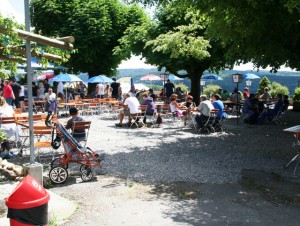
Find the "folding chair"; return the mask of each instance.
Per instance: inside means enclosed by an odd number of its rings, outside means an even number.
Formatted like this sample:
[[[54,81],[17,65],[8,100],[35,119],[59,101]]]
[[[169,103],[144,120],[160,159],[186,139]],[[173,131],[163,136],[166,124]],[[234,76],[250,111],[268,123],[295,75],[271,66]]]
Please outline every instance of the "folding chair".
[[[91,121],[73,121],[72,128],[71,127],[72,133],[72,135],[78,142],[83,143],[84,148],[85,147],[87,142],[89,132],[91,123]]]
[[[14,113],[17,114],[22,114],[22,109],[20,108],[14,108]]]
[[[35,151],[37,151],[37,158],[40,162],[40,149],[44,149],[46,148],[52,150],[52,145],[51,147],[52,139],[51,141],[53,130],[53,129],[46,126],[46,125],[44,126],[35,126],[34,129],[34,135],[36,139],[34,146]],[[50,136],[47,136],[48,135]]]
[[[144,119],[147,108],[147,105],[140,105],[139,108],[139,113],[134,114],[130,114],[129,119],[130,117],[130,127],[136,126],[138,128],[140,125],[140,123],[143,127],[145,124],[143,123],[143,119]]]

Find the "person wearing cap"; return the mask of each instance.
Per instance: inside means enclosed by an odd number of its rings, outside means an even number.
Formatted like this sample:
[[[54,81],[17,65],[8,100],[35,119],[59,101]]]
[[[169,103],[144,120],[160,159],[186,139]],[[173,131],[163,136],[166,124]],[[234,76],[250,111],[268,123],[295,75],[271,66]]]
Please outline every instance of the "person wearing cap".
[[[128,116],[128,121],[129,119],[128,125],[131,125],[131,115],[133,116],[139,113],[139,108],[140,104],[138,100],[135,96],[131,96],[130,92],[129,94],[128,92],[124,97],[123,106],[124,106],[123,110],[120,111],[120,116],[119,123],[116,124],[117,127],[121,127],[123,126],[122,121],[123,123],[124,116]]]
[[[259,98],[262,99],[266,100],[272,98],[272,97],[269,92],[269,88],[267,87],[265,87],[263,92],[264,93],[260,95]]]
[[[248,87],[245,87],[244,90],[243,95],[244,99],[247,99],[249,96],[249,91]]]

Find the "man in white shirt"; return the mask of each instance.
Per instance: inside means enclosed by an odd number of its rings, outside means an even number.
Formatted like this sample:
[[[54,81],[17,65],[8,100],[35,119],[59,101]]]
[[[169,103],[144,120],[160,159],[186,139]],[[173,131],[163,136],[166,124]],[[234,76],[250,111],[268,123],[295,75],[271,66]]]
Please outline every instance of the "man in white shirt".
[[[211,112],[214,108],[214,107],[209,99],[208,101],[207,98],[205,95],[201,95],[200,100],[201,101],[200,104],[197,109],[201,114],[195,117],[195,119],[197,123],[200,128],[204,127],[205,124],[210,116]]]
[[[53,91],[52,88],[49,88],[47,93],[46,93],[44,97],[45,103],[45,109],[47,112],[52,111],[55,115],[57,108],[56,95]]]
[[[130,119],[130,115],[134,116],[140,112],[139,109],[140,104],[137,98],[130,95],[131,94],[126,94],[124,98],[125,98],[123,103],[124,107],[123,111],[120,111],[120,120],[118,124],[115,125],[118,127],[122,127],[122,123],[125,115],[129,117],[129,123],[131,123]]]
[[[97,89],[98,93],[97,92],[98,98],[99,98],[103,99],[104,97],[104,92],[105,88],[103,84],[104,83],[100,83],[97,85]]]
[[[63,84],[61,81],[58,83],[57,90],[57,94],[61,93],[64,94],[63,91],[63,87],[64,89]]]

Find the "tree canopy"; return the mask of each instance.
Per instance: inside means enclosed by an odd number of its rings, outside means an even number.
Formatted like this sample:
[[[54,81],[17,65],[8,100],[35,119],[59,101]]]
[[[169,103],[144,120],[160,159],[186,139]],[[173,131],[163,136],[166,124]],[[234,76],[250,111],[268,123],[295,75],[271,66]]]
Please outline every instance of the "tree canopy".
[[[120,54],[124,57],[129,57],[132,53],[136,55],[142,54],[145,58],[147,63],[158,66],[159,70],[165,67],[167,71],[180,77],[187,77],[191,79],[191,91],[196,103],[199,103],[200,89],[200,79],[204,71],[209,69],[214,70],[218,70],[226,66],[224,55],[226,46],[221,43],[217,40],[211,39],[205,34],[209,21],[199,10],[189,7],[181,7],[179,8],[171,4],[167,6],[159,8],[158,12],[155,19],[151,21],[147,20],[141,25],[133,25],[126,30],[125,34],[120,40],[120,47],[115,48],[115,54]],[[186,74],[179,73],[180,69],[186,71]]]
[[[207,15],[210,20],[210,24],[207,29],[207,35],[219,39],[228,44],[230,44],[230,48],[226,54],[227,62],[232,64],[233,60],[238,59],[237,63],[253,62],[256,67],[261,67],[265,68],[269,65],[273,67],[274,71],[282,65],[285,65],[300,70],[300,25],[299,21],[300,13],[300,1],[296,0],[281,0],[283,1],[273,0],[264,1],[258,0],[247,0],[243,1],[227,0],[222,1],[216,0],[174,0],[175,3],[182,6],[190,5],[199,9]],[[127,0],[131,2],[139,2],[152,5],[167,5],[172,1],[166,0]]]
[[[130,24],[140,24],[143,19],[146,15],[142,9],[136,5],[126,6],[118,1],[114,0],[54,0],[50,1],[46,0],[31,0],[32,20],[32,24],[36,30],[40,32],[44,35],[55,36],[62,36],[71,35],[75,37],[74,47],[78,50],[72,56],[67,66],[75,72],[83,71],[87,72],[91,75],[105,74],[110,75],[114,74],[117,67],[121,62],[122,58],[111,53],[114,47],[118,45],[118,40],[122,37],[123,33]]]

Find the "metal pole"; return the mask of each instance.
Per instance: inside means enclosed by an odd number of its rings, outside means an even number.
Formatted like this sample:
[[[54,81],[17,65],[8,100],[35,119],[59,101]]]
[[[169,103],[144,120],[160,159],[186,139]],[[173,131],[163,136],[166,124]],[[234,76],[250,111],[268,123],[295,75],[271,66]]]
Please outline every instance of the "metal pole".
[[[239,99],[239,91],[238,84],[239,84],[237,81],[237,97],[236,101],[237,99],[236,105],[236,109],[237,123],[238,125],[238,120],[240,119],[238,119],[239,105],[238,107]]]
[[[33,108],[32,87],[32,80],[33,72],[31,66],[31,46],[30,41],[26,40],[26,48],[27,68],[27,78],[28,98],[28,105],[29,125],[29,131],[30,151],[30,163],[34,165],[35,160],[34,151],[34,143],[33,122]],[[30,32],[30,17],[29,0],[24,0],[25,16],[25,23],[26,31]]]

